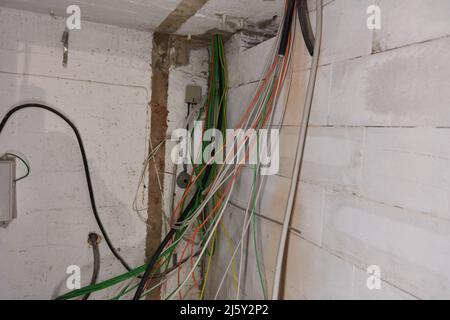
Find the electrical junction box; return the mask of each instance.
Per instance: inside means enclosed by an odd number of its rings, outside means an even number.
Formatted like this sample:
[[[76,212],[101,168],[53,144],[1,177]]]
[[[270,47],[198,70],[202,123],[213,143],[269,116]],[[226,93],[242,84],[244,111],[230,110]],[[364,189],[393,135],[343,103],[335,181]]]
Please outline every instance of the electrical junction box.
[[[188,85],[186,88],[186,95],[185,102],[188,104],[200,104],[202,99],[202,89],[200,86]]]
[[[16,187],[15,178],[16,167],[14,158],[4,157],[0,159],[0,227],[7,227],[12,220],[16,218]]]

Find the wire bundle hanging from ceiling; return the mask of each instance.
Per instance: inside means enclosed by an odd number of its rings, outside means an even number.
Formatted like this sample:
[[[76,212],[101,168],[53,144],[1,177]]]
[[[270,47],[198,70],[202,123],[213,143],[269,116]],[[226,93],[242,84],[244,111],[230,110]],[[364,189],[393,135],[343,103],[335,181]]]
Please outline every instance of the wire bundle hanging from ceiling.
[[[200,298],[204,298],[211,264],[218,239],[217,233],[221,227],[227,233],[223,219],[237,180],[245,166],[239,160],[243,153],[246,159],[255,148],[260,155],[261,148],[268,148],[252,141],[246,136],[243,141],[227,141],[219,150],[215,150],[213,158],[200,165],[193,165],[191,180],[176,208],[172,212],[172,220],[176,221],[152,256],[148,263],[119,276],[63,295],[58,299],[72,299],[121,284],[127,284],[113,299],[120,299],[134,292],[134,300],[144,298],[166,283],[172,273],[177,271],[178,284],[174,290],[167,295],[166,299],[183,298],[183,291],[192,280],[199,290]],[[290,90],[290,81],[292,77],[291,56],[296,27],[295,14],[296,0],[287,0],[285,12],[271,52],[268,57],[254,96],[235,129],[269,129],[279,126],[283,123],[288,94],[282,94],[283,90]],[[240,292],[244,260],[244,239],[253,227],[253,243],[255,247],[257,267],[263,297],[268,298],[266,282],[257,244],[256,217],[265,182],[260,173],[262,166],[259,158],[257,164],[253,166],[253,181],[239,241],[230,255],[230,260],[213,297],[217,299],[231,268],[233,272],[233,280],[236,290],[236,299],[240,298]],[[212,47],[209,92],[205,105],[201,111],[205,130],[214,128],[223,132],[227,129],[226,114],[228,80],[223,41],[220,36],[214,36]],[[206,262],[206,271],[201,283],[196,280],[195,271]],[[224,164],[216,164],[215,157],[224,154]],[[235,264],[239,253],[239,271],[236,275]],[[180,270],[183,265],[187,270],[182,280]],[[179,255],[176,266],[170,266],[174,257]],[[149,159],[157,152],[153,150]],[[204,143],[202,152],[206,147]]]

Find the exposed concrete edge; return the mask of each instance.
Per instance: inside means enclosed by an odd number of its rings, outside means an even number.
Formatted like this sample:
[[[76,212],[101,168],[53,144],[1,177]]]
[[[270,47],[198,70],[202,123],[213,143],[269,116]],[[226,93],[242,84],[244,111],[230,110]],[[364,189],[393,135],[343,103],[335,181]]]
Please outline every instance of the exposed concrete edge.
[[[151,118],[150,137],[151,145],[156,146],[166,137],[168,125],[167,123],[168,115],[168,99],[169,77],[171,62],[171,48],[173,44],[170,35],[174,33],[201,8],[209,0],[182,0],[175,10],[162,22],[153,35],[152,62],[152,82],[151,80],[152,93],[150,105],[151,113]],[[147,262],[161,243],[162,231],[162,227],[163,201],[159,187],[158,180],[158,174],[162,185],[164,185],[164,177],[165,167],[165,144],[155,156],[156,167],[158,172],[155,171],[153,165],[149,166],[148,213],[146,247],[146,257]],[[161,297],[161,288],[159,287],[153,294],[148,296],[148,299],[159,300]],[[197,41],[191,43],[192,47],[202,46]],[[152,286],[151,282],[148,286]]]
[[[167,123],[168,112],[167,108],[170,60],[170,36],[166,34],[157,34],[155,33],[153,37],[152,64],[152,74],[151,89],[152,95],[150,105],[151,115],[150,138],[151,146],[155,147],[165,138],[168,126]],[[149,165],[148,212],[146,248],[146,257],[147,261],[151,258],[161,242],[162,230],[162,225],[163,201],[159,187],[158,180],[158,174],[162,185],[164,185],[164,174],[159,174],[165,172],[165,145],[163,145],[160,150],[155,156],[156,167],[159,172],[156,172],[153,165]],[[147,298],[156,300],[160,299],[160,288]]]

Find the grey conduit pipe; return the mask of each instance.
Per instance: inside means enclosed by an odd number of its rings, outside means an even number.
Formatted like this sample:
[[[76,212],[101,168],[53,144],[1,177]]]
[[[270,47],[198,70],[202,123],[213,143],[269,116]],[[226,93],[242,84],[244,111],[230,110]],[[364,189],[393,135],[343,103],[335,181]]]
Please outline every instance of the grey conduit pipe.
[[[91,233],[89,234],[88,243],[92,246],[93,250],[93,256],[94,260],[93,267],[93,272],[90,284],[90,286],[92,286],[96,284],[100,271],[100,259],[101,261],[100,255],[99,244],[100,236],[95,233]],[[88,300],[91,294],[92,293],[88,293],[81,299],[84,300]]]
[[[306,140],[308,131],[308,127],[311,111],[315,88],[317,74],[319,63],[319,58],[322,38],[323,16],[323,5],[322,0],[316,0],[316,30],[313,59],[308,85],[305,102],[305,106],[302,118],[300,134],[299,136],[295,161],[295,165],[289,193],[288,202],[286,207],[285,216],[277,257],[272,296],[272,300],[279,300],[281,294],[280,290],[281,286],[282,273],[284,268],[285,254],[289,228],[292,216],[296,192],[297,192],[303,161]]]

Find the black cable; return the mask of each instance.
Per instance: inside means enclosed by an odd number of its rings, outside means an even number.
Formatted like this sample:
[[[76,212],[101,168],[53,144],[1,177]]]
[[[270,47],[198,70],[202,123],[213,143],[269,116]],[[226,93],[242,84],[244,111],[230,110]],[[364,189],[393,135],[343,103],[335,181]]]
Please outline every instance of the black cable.
[[[178,230],[174,228],[172,228],[160,244],[152,256],[149,263],[148,263],[144,274],[134,295],[133,300],[139,300],[143,293],[155,265],[164,249],[168,244],[177,231]],[[197,191],[181,215],[176,224],[178,225],[182,224],[185,219],[194,206],[197,198],[199,196],[199,192]]]
[[[315,37],[310,19],[307,0],[297,0],[297,6],[298,16],[305,44],[310,55],[313,56],[314,50]]]
[[[185,258],[180,262],[176,262],[176,264],[172,267],[164,271],[163,273],[157,274],[154,275],[153,278],[158,279],[164,278],[166,276],[177,269],[181,266],[182,266],[188,262],[189,262],[192,257],[197,257],[200,255],[201,251],[197,251],[196,253],[191,256]]]
[[[23,176],[20,178],[14,180],[14,182],[17,182],[24,179],[28,177],[30,173],[30,167],[26,161],[24,159],[17,155],[13,153],[7,153],[4,155],[8,155],[16,158],[20,160],[25,166],[27,170],[27,173]]]
[[[286,52],[289,38],[290,30],[294,13],[294,10],[295,0],[288,0],[288,1],[284,23],[282,27],[282,29],[281,40],[278,54],[284,56]]]
[[[93,256],[94,260],[93,267],[93,272],[90,284],[90,286],[95,285],[97,282],[98,277],[100,270],[100,255],[99,246],[98,242],[100,238],[96,233],[90,233],[89,236],[88,241],[91,246],[92,246],[93,250]],[[86,300],[90,297],[91,293],[87,293],[82,299],[82,300]]]
[[[36,108],[46,110],[60,117],[71,127],[75,134],[80,150],[82,156],[85,173],[89,194],[92,210],[96,221],[103,237],[113,255],[117,258],[127,271],[133,270],[130,267],[117,251],[113,245],[105,229],[98,213],[89,169],[88,162],[85,150],[81,136],[78,130],[71,120],[58,111],[48,106],[40,104],[25,104],[13,108],[8,112],[2,120],[0,124],[0,136],[2,132],[10,117],[15,113],[23,109],[30,108]]]
[[[134,296],[133,300],[139,300],[141,297],[146,287],[147,283],[154,268],[161,254],[172,238],[176,233],[178,229],[172,228],[160,244],[152,256],[149,263],[148,263],[144,274],[141,280]],[[187,206],[180,215],[180,216],[175,226],[179,226],[183,224],[184,220],[188,217],[191,211],[194,207],[196,202],[202,196],[203,190],[197,189],[194,195],[191,200]],[[204,171],[203,176],[198,178],[202,182],[201,185],[205,186],[208,182],[209,178],[213,172],[212,173],[213,165],[206,165],[205,173]],[[221,108],[219,110],[218,123],[221,123],[224,118],[226,117],[225,110],[222,106],[218,106]],[[224,75],[219,76],[219,88],[223,87],[222,79]],[[222,96],[224,92],[219,90],[220,94],[217,96]],[[293,14],[294,9],[293,4],[291,9]],[[215,128],[220,130],[223,128]],[[219,74],[222,72],[219,70]],[[292,1],[294,4],[293,0],[289,0]]]

